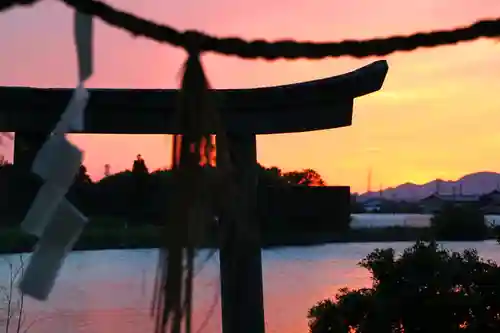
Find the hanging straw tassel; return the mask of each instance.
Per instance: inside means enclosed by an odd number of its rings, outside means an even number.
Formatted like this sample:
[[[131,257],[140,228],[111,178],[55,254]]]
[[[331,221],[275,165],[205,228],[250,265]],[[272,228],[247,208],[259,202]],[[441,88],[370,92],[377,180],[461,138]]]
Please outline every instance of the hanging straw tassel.
[[[201,47],[204,36],[196,32],[186,32],[188,58],[185,64],[180,92],[178,109],[174,119],[177,123],[180,132],[173,137],[172,173],[173,177],[172,191],[177,195],[170,201],[165,232],[165,245],[160,254],[153,303],[153,309],[156,320],[156,332],[180,333],[183,319],[185,320],[185,333],[191,333],[192,299],[192,292],[195,248],[205,239],[207,226],[214,222],[215,212],[227,211],[233,221],[237,220],[237,207],[226,206],[231,199],[239,196],[237,189],[233,183],[231,164],[228,152],[227,140],[220,116],[213,107],[210,98],[209,86],[200,59]],[[217,136],[217,146],[218,162],[216,165],[213,150],[213,133]],[[184,263],[186,263],[186,268],[184,273]]]
[[[165,245],[160,256],[159,269],[154,300],[155,315],[157,320],[156,333],[165,332],[170,328],[170,333],[180,333],[183,316],[185,320],[185,333],[191,333],[191,323],[193,264],[196,246],[204,239],[206,225],[213,221],[210,198],[210,174],[204,166],[210,159],[205,148],[212,138],[213,124],[213,116],[209,101],[209,87],[200,60],[201,35],[195,32],[189,32],[187,37],[190,41],[186,47],[188,58],[185,65],[176,120],[180,130],[174,137],[172,163],[173,190],[176,195],[170,202],[166,228]],[[184,278],[184,263],[187,264],[187,274]]]

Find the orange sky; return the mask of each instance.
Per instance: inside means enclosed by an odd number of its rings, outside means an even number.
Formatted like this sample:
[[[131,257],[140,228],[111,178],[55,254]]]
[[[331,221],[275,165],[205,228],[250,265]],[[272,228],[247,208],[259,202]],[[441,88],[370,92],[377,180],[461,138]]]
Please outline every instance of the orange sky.
[[[373,185],[391,186],[408,181],[425,182],[438,177],[454,179],[466,173],[484,170],[500,171],[500,59],[500,43],[482,40],[477,42],[395,55],[387,57],[390,69],[383,91],[356,100],[353,127],[334,130],[287,135],[262,136],[258,138],[258,159],[264,165],[277,165],[286,170],[309,167],[318,170],[331,185],[351,185],[354,192],[366,189],[368,168],[373,167]],[[480,19],[500,16],[500,0],[428,0],[410,1],[388,0],[371,1],[361,0],[292,0],[272,1],[186,0],[171,2],[156,0],[115,0],[109,2],[145,17],[184,29],[198,29],[214,34],[273,39],[289,37],[322,41],[381,36],[462,25]],[[72,39],[71,12],[63,5],[55,1],[46,1],[33,8],[15,10],[2,15],[0,22],[2,57],[0,61],[0,85],[24,85],[44,87],[70,87],[76,84],[76,67]],[[126,33],[97,22],[95,44],[96,72],[89,82],[89,87],[110,87],[177,88],[179,69],[185,57],[182,51],[142,39],[135,39]],[[336,75],[368,63],[375,59],[354,60],[349,58],[317,61],[248,61],[209,54],[204,57],[204,64],[212,85],[216,88],[240,88],[290,83]],[[164,136],[120,136],[74,135],[71,139],[86,151],[85,162],[93,178],[101,178],[106,162],[116,171],[130,167],[137,153],[141,153],[152,169],[168,165],[170,140]]]

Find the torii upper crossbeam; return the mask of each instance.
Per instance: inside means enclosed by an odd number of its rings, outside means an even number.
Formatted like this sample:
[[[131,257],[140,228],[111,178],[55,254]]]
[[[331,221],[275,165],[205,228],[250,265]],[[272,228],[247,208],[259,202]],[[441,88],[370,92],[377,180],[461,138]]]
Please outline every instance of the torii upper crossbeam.
[[[377,91],[382,87],[388,68],[386,61],[378,61],[346,74],[318,80],[282,86],[250,89],[214,90],[214,99],[221,112],[225,125],[229,132],[245,134],[268,134],[301,132],[342,127],[351,125],[354,98]],[[173,134],[178,132],[174,122],[169,121],[176,106],[177,90],[127,89],[91,89],[90,99],[85,115],[85,133],[133,134]],[[0,87],[0,99],[2,106],[0,113],[0,131],[37,132],[50,130],[64,110],[72,94],[72,89],[49,89],[22,87]]]

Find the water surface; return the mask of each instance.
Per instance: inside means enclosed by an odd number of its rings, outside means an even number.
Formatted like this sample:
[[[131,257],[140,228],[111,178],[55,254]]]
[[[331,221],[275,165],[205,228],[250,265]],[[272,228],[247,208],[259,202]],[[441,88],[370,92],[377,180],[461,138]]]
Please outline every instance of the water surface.
[[[39,302],[26,298],[25,305],[26,320],[23,328],[35,333],[107,333],[116,332],[123,333],[152,332],[152,321],[149,313],[157,255],[157,250],[106,250],[73,252],[67,259],[48,302]],[[413,243],[365,243],[331,244],[319,246],[272,249],[263,251],[264,296],[265,300],[266,329],[268,333],[307,333],[307,311],[315,302],[328,297],[333,297],[338,289],[345,286],[354,287],[369,286],[371,282],[367,272],[355,264],[375,248],[394,247],[398,252]],[[195,280],[194,333],[201,327],[203,332],[214,333],[221,331],[220,317],[219,278],[217,255],[203,265],[206,252],[201,252],[196,266],[201,269]],[[500,260],[500,246],[493,241],[444,243],[446,247],[453,250],[462,250],[466,248],[477,248],[480,254],[487,259]],[[0,256],[0,285],[8,285],[9,271],[7,260],[19,266],[19,255]]]

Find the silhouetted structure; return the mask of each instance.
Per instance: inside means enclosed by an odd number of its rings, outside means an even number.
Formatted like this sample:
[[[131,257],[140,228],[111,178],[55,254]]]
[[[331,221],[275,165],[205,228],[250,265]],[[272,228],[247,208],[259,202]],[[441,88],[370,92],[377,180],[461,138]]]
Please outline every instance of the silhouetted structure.
[[[433,214],[440,211],[444,206],[449,204],[458,205],[471,204],[475,204],[479,203],[479,195],[457,195],[453,194],[449,195],[441,194],[433,194],[425,198],[420,201],[420,204],[424,213]]]
[[[214,90],[213,94],[221,111],[221,117],[227,129],[231,156],[240,184],[251,201],[256,195],[255,187],[258,174],[256,155],[256,134],[290,133],[342,127],[351,125],[354,98],[380,90],[389,67],[385,61],[379,61],[350,73],[320,80],[276,87],[238,90]],[[137,90],[95,89],[90,92],[90,99],[85,116],[85,133],[174,134],[179,132],[175,122],[170,121],[176,105],[178,92],[174,90]],[[245,238],[227,237],[227,243],[221,245],[221,276],[223,329],[225,333],[260,333],[264,331],[261,260],[261,250],[257,239],[249,236]],[[0,131],[16,132],[14,162],[26,171],[30,168],[33,158],[58,119],[73,91],[69,89],[45,89],[18,87],[2,87],[0,91],[0,98],[2,102]],[[348,209],[351,198],[347,195],[340,201],[332,204],[332,210],[341,207],[345,221],[349,219]],[[255,209],[253,202],[248,202],[248,214],[254,215]],[[246,228],[255,234],[256,223],[250,223]]]

